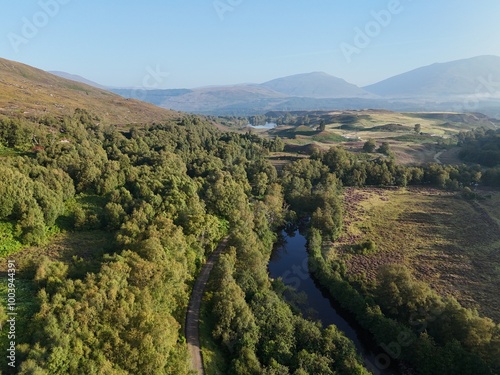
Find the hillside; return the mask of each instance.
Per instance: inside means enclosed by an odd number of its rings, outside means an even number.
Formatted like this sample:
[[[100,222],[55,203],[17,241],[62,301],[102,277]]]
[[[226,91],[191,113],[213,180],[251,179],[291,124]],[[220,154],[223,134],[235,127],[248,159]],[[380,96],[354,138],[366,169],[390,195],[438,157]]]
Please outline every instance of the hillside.
[[[265,87],[288,96],[293,97],[324,98],[351,98],[356,97],[360,98],[367,97],[373,97],[374,95],[367,92],[357,86],[346,81],[340,78],[335,77],[323,72],[312,72],[314,73],[301,74],[275,79],[259,85]]]
[[[258,102],[260,108],[267,107],[267,103],[277,101],[281,103],[286,96],[268,89],[254,85],[236,85],[232,86],[209,87],[190,90],[184,93],[180,90],[172,94],[172,90],[166,90],[163,100],[157,96],[155,98],[160,105],[165,108],[169,108],[182,111],[202,113],[209,113],[219,110],[224,109],[229,106],[233,106],[247,108],[250,103]]]
[[[480,56],[472,58],[442,63],[437,63],[410,71],[387,79],[363,88],[374,94],[389,97],[411,97],[425,97],[429,98],[456,95],[477,95],[495,97],[500,97],[500,88],[498,84],[500,80],[500,57],[494,56]]]
[[[175,113],[137,100],[127,99],[110,92],[95,88],[85,84],[65,79],[26,65],[8,60],[0,59],[0,114],[7,115],[21,115],[27,117],[36,117],[44,114],[59,115],[70,115],[78,108],[85,108],[90,112],[96,114],[104,121],[113,124],[147,123],[165,120],[179,116]]]

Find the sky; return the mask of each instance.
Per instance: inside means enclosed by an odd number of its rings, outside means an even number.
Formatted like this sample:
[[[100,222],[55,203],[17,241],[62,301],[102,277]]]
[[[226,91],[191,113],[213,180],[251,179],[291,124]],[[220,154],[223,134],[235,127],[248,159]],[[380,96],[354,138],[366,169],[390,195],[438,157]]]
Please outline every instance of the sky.
[[[286,0],[120,0],[0,0],[0,57],[24,63],[45,70],[57,70],[79,75],[104,85],[116,87],[165,88],[184,88],[245,83],[260,83],[276,78],[294,74],[322,71],[362,86],[426,65],[482,55],[500,55],[500,1],[496,0]]]

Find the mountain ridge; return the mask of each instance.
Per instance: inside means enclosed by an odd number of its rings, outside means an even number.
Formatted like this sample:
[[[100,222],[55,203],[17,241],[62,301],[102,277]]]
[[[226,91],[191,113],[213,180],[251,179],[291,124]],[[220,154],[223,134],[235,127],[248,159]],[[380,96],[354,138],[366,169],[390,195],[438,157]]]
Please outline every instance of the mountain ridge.
[[[491,55],[486,55],[440,63],[435,63],[408,71],[364,87],[365,90],[384,97],[430,97],[484,94],[494,94],[500,91],[500,57]]]
[[[284,94],[290,97],[304,97],[321,99],[328,98],[368,97],[374,97],[374,95],[369,93],[355,85],[342,79],[323,72],[313,72],[293,75],[279,78],[260,84],[261,87],[265,87],[277,92]]]

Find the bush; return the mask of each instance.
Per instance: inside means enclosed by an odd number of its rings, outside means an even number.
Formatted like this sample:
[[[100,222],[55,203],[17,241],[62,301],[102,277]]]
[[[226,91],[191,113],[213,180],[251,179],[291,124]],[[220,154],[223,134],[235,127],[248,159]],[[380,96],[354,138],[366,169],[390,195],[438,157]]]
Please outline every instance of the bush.
[[[352,252],[358,254],[368,254],[375,253],[377,249],[376,243],[373,240],[369,239],[359,244],[356,244],[351,247]]]

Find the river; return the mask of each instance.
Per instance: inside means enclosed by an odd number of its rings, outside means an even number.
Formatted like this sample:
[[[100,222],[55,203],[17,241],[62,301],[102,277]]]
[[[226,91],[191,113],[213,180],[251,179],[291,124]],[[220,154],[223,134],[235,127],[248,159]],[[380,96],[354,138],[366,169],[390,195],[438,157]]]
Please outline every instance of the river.
[[[281,277],[284,284],[296,290],[295,296],[288,295],[289,301],[300,309],[304,317],[314,320],[319,320],[324,327],[334,324],[340,330],[353,342],[358,352],[364,360],[366,368],[376,375],[394,375],[398,373],[396,369],[381,369],[376,364],[379,350],[375,353],[375,345],[369,337],[360,335],[362,330],[350,316],[348,312],[342,309],[335,301],[331,299],[323,288],[313,280],[309,272],[306,239],[299,230],[292,232],[282,231],[282,239],[274,249],[268,266],[270,277],[276,279]]]

